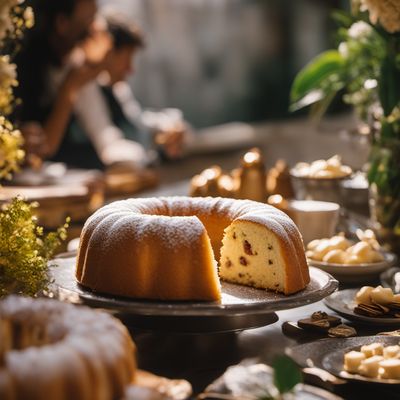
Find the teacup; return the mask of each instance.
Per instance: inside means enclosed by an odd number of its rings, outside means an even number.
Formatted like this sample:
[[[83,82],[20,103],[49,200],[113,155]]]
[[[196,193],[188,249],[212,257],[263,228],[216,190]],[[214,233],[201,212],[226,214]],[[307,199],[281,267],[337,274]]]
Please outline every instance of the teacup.
[[[340,210],[339,204],[331,202],[308,200],[291,200],[288,205],[288,214],[293,220],[302,234],[304,244],[306,245],[311,241],[315,239],[327,238],[332,237],[335,233],[339,218]]]

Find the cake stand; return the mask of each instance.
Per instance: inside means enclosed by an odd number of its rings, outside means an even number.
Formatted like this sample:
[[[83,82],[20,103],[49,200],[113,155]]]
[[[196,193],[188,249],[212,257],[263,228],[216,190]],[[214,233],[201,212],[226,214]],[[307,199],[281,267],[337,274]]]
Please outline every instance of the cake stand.
[[[50,270],[53,282],[47,295],[72,303],[107,309],[132,327],[170,332],[195,333],[227,332],[241,330],[263,326],[276,322],[278,318],[276,311],[299,307],[321,300],[336,290],[339,283],[331,276],[325,272],[310,266],[311,283],[305,289],[295,294],[287,296],[281,294],[230,283],[222,282],[222,302],[178,301],[157,301],[130,299],[94,292],[78,284],[75,278],[75,268],[76,258],[74,253],[65,253],[52,261]]]

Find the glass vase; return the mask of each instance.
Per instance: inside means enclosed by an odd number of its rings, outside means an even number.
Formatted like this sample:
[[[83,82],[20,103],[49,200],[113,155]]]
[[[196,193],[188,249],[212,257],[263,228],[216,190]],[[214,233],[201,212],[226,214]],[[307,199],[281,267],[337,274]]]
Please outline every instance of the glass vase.
[[[400,140],[396,139],[391,139],[372,147],[371,161],[369,175],[370,186],[369,199],[372,226],[376,234],[378,239],[384,248],[395,253],[400,257]]]

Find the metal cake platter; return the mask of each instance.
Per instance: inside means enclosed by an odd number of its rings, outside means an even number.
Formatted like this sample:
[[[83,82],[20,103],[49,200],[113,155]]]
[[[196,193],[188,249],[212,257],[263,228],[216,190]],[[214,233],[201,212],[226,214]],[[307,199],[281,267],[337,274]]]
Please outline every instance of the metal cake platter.
[[[319,301],[335,291],[339,284],[332,276],[314,267],[310,267],[311,281],[307,288],[295,294],[287,296],[281,294],[230,283],[222,282],[222,302],[180,301],[160,301],[132,299],[94,292],[80,285],[75,278],[75,268],[76,258],[74,253],[66,254],[51,261],[50,269],[53,282],[47,295],[67,302],[105,309],[117,314],[132,325],[153,329],[165,326],[170,331],[173,324],[174,330],[203,332],[214,331],[229,331],[247,329],[267,325],[277,321],[276,311],[298,307]]]

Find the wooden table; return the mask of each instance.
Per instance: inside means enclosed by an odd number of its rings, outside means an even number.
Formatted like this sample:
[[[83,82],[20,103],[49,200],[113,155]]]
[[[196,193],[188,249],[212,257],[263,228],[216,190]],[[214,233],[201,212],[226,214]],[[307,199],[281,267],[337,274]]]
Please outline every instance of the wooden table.
[[[282,324],[286,321],[293,321],[310,316],[313,311],[322,310],[334,314],[321,302],[290,310],[278,312],[279,321],[271,325],[241,332],[220,334],[198,334],[190,335],[140,331],[131,326],[130,330],[138,346],[139,364],[141,368],[167,377],[188,379],[192,383],[195,393],[201,392],[206,386],[223,373],[228,366],[235,364],[246,358],[258,358],[269,364],[276,355],[283,353],[286,347],[295,345],[299,342],[282,334]],[[257,143],[250,143],[248,147],[257,144],[264,150],[267,166],[272,166],[277,158],[283,157],[292,165],[298,161],[311,161],[317,158],[330,156],[343,150],[344,155],[353,161],[353,166],[358,167],[365,161],[368,150],[364,143],[357,138],[347,137],[345,144],[341,143],[337,136],[326,133],[318,134],[316,128],[304,122],[296,122],[282,124],[271,124],[257,127]],[[219,164],[227,170],[236,167],[240,156],[246,150],[242,148],[226,152],[222,152],[206,155],[196,155],[188,159],[165,165],[159,168],[162,184],[156,189],[140,193],[135,197],[144,197],[170,195],[188,195],[190,177],[213,164]],[[345,386],[339,394],[347,399],[392,398],[400,399],[400,393],[391,393],[377,386],[353,385]],[[383,330],[379,327],[369,328],[358,326],[359,334],[364,335],[375,334]],[[327,131],[338,129],[337,125],[328,125]]]

